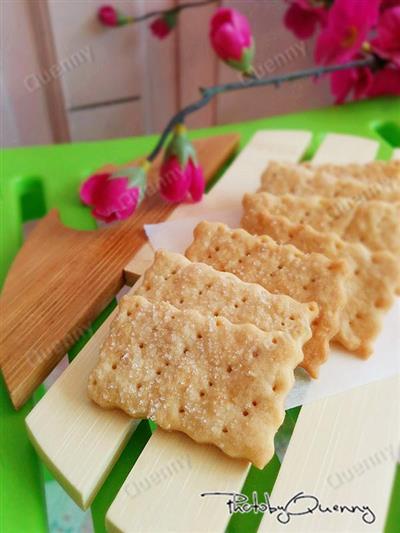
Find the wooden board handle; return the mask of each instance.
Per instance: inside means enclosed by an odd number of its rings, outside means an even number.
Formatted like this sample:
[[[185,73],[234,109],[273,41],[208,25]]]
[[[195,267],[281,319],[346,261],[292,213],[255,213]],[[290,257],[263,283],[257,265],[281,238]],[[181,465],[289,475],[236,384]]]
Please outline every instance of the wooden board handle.
[[[158,194],[154,194],[155,187],[149,187],[154,193],[147,196],[133,216],[119,224],[88,232],[72,230],[63,226],[54,210],[41,220],[17,255],[6,280],[0,303],[2,315],[0,323],[0,364],[14,407],[19,408],[42,382],[66,352],[78,339],[124,284],[123,269],[135,253],[146,241],[142,224],[159,222],[166,219],[177,206],[162,201]],[[237,148],[239,140],[237,133],[194,141],[206,180],[210,180]],[[157,160],[149,177],[149,183],[155,183],[161,159]]]

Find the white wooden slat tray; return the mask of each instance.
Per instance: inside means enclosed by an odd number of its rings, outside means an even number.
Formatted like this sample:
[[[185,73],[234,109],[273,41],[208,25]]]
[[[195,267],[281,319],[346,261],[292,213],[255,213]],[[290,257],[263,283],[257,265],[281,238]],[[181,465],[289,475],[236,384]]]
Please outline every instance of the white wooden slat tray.
[[[271,496],[271,501],[284,502],[300,490],[308,490],[324,499],[324,504],[330,504],[335,496],[351,503],[355,493],[359,502],[371,502],[372,495],[370,487],[379,486],[379,493],[374,495],[373,505],[378,517],[371,531],[381,531],[385,519],[395,467],[394,462],[387,461],[386,467],[369,472],[368,483],[364,483],[362,478],[355,484],[346,486],[344,491],[334,491],[327,481],[330,475],[391,444],[397,447],[399,440],[398,379],[391,378],[328,398],[303,407]],[[249,470],[248,462],[232,460],[212,446],[198,445],[181,433],[168,433],[158,429],[151,437],[107,513],[107,526],[109,530],[129,532],[138,531],[224,531],[230,517],[224,501],[219,498],[201,498],[200,493],[212,491],[240,492]],[[108,330],[111,316],[101,327],[67,369],[27,417],[26,423],[33,442],[40,455],[69,493],[82,508],[88,507],[137,424],[121,412],[102,410],[88,400],[86,391],[87,375],[95,365],[99,348]],[[275,159],[295,162],[301,158],[312,137],[308,131],[259,131],[243,150],[202,203],[194,206],[181,206],[171,215],[173,219],[197,216],[211,208],[226,209],[237,207],[244,192],[257,190],[261,173],[269,161]],[[375,140],[332,134],[325,138],[314,158],[315,162],[364,162],[374,159],[378,146]],[[357,516],[325,517],[319,522],[310,515],[302,518],[301,531],[353,531],[362,524]],[[126,268],[127,278],[132,280],[148,266],[152,258],[152,249],[146,244]],[[259,530],[283,530],[273,517],[265,516]],[[167,467],[175,469],[175,474],[162,481],[159,474]],[[143,483],[152,480],[150,490],[139,490]],[[300,531],[297,520],[289,530]]]

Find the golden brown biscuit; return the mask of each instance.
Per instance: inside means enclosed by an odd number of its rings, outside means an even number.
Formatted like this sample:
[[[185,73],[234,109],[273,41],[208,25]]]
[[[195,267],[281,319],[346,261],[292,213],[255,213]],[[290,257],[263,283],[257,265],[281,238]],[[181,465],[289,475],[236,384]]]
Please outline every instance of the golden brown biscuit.
[[[303,163],[277,162],[271,162],[267,170],[270,174],[283,175],[287,178],[294,174],[299,175],[305,180],[317,177],[331,176],[337,179],[344,178],[349,178],[360,181],[365,184],[370,184],[374,183],[378,185],[398,187],[400,184],[400,160],[392,160],[390,161],[375,161],[365,164],[322,164],[318,165],[308,162]]]
[[[163,251],[157,251],[152,265],[144,274],[142,284],[136,292],[152,301],[165,301],[179,308],[195,309],[201,312],[224,317],[233,323],[251,323],[265,331],[279,330],[286,331],[303,343],[311,338],[311,322],[320,314],[316,303],[303,304],[293,300],[290,296],[273,294],[257,284],[246,283],[231,273],[222,273],[203,263],[193,263],[180,254]]]
[[[152,418],[162,429],[182,431],[198,442],[214,444],[230,456],[249,460],[259,468],[263,468],[274,454],[274,435],[284,419],[284,400],[294,381],[293,371],[302,358],[301,343],[284,332],[263,332],[252,325],[234,325],[222,317],[217,318],[187,309],[179,310],[166,302],[152,303],[139,295],[121,300],[118,313],[111,326],[110,333],[101,350],[99,362],[89,377],[89,396],[102,407],[123,409],[132,418]]]
[[[293,194],[299,196],[308,196],[319,195],[325,197],[335,198],[342,197],[350,197],[356,200],[365,201],[374,199],[388,201],[400,201],[400,181],[392,180],[365,182],[351,177],[337,176],[333,173],[325,172],[315,172],[301,165],[287,165],[272,162],[268,167],[262,176],[261,183],[260,192],[265,191],[276,195],[289,194]]]
[[[374,161],[364,164],[360,164],[354,163],[341,165],[335,164],[328,164],[314,165],[311,163],[303,163],[302,166],[312,172],[317,173],[328,172],[338,177],[351,177],[366,182],[382,182],[394,181],[400,184],[400,160],[393,160],[389,161]]]
[[[259,237],[251,235],[243,230],[232,230],[223,224],[203,222],[194,229],[194,241],[186,252],[187,257],[193,261],[202,261],[221,271],[232,272],[244,281],[258,283],[269,291],[278,294],[286,294],[302,303],[317,302],[320,312],[319,317],[312,324],[313,337],[304,345],[304,360],[302,365],[313,377],[317,377],[319,366],[327,359],[329,351],[329,342],[339,331],[340,324],[339,319],[346,302],[345,282],[349,273],[345,261],[333,261],[320,254],[305,254],[291,245],[280,245],[267,236]]]
[[[247,211],[254,210],[258,212],[265,211],[273,215],[284,216],[294,223],[308,224],[318,231],[327,232],[335,232],[344,240],[351,242],[360,242],[373,251],[389,251],[400,259],[400,202],[391,203],[374,200],[361,203],[349,198],[325,198],[320,196],[306,197],[300,197],[290,194],[279,196],[262,192],[254,194],[246,194],[243,199],[243,205]]]
[[[396,287],[400,278],[400,265],[393,255],[387,252],[372,252],[361,244],[344,241],[334,233],[319,232],[307,225],[291,223],[286,217],[270,215],[267,211],[245,210],[242,220],[242,227],[251,233],[261,235],[266,234],[278,242],[292,244],[306,253],[319,252],[332,259],[345,259],[351,267],[351,273],[346,284],[347,296],[347,303],[342,312],[340,323],[340,329],[334,339],[343,345],[347,349],[362,357],[368,357],[373,351],[373,342],[381,329],[383,315],[394,302],[394,296]]]

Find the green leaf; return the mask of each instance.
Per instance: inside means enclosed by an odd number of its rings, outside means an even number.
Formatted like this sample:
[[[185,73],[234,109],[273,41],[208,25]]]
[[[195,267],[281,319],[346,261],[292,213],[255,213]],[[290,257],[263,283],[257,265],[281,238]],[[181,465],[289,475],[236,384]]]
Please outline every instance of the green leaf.
[[[173,29],[176,26],[178,18],[178,14],[176,9],[172,9],[172,10],[166,12],[163,16],[164,19],[169,29]]]
[[[173,156],[176,156],[182,169],[185,167],[189,159],[192,159],[197,164],[196,152],[192,144],[188,138],[186,133],[177,133],[175,132],[166,150],[164,160],[166,160]]]
[[[241,59],[237,61],[235,60],[227,60],[226,63],[233,68],[242,72],[245,73],[251,72],[253,59],[255,52],[255,45],[253,41],[251,46],[243,49],[242,55]]]
[[[142,200],[146,189],[147,181],[147,175],[144,169],[140,166],[141,167],[128,167],[119,170],[114,173],[109,177],[112,179],[127,177],[128,179],[128,187],[131,188],[139,187],[139,204]]]

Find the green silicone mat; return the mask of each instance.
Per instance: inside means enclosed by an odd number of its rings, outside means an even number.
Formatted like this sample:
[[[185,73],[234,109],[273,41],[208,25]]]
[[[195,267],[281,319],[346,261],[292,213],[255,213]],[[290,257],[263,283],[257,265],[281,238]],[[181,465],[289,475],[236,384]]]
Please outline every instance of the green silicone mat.
[[[64,225],[79,229],[93,229],[95,224],[88,210],[79,203],[77,188],[82,180],[105,163],[123,163],[149,152],[156,140],[155,135],[127,139],[64,145],[9,149],[1,151],[0,202],[0,282],[2,283],[9,267],[22,242],[22,227],[25,222],[41,217],[51,208],[58,207]],[[5,533],[40,533],[48,530],[44,489],[45,472],[28,440],[23,420],[43,392],[39,390],[20,412],[15,412],[8,398],[3,381],[0,377],[0,532]],[[312,131],[313,137],[304,159],[311,158],[326,134],[331,132],[352,134],[373,138],[380,143],[378,159],[389,159],[394,147],[400,147],[400,98],[384,98],[290,115],[273,117],[250,122],[216,127],[192,131],[192,137],[197,138],[234,131],[240,133],[242,147],[259,129],[299,129]],[[140,425],[92,505],[92,514],[96,532],[104,530],[104,515],[124,479],[132,467],[151,434],[151,428],[146,422]],[[243,489],[245,493],[271,490],[279,470],[279,460],[275,457],[262,472],[251,469]],[[399,532],[400,516],[400,468],[397,473],[392,493],[392,499],[384,533]],[[259,515],[234,516],[227,527],[229,532],[255,532],[261,519]],[[70,357],[74,356],[111,311],[115,303],[111,303],[70,353]],[[294,422],[300,410],[288,411],[287,416]]]

